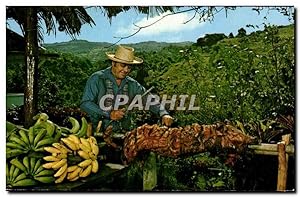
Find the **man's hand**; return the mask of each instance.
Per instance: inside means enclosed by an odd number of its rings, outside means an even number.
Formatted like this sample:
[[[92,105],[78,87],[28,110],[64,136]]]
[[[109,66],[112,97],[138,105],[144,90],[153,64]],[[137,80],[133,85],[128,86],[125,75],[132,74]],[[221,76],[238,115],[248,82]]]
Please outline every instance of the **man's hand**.
[[[171,126],[171,125],[173,122],[173,117],[172,117],[169,115],[164,115],[162,118],[162,124],[167,126]]]
[[[111,111],[110,115],[110,119],[113,120],[119,120],[123,118],[125,114],[125,108],[117,110],[115,110]]]

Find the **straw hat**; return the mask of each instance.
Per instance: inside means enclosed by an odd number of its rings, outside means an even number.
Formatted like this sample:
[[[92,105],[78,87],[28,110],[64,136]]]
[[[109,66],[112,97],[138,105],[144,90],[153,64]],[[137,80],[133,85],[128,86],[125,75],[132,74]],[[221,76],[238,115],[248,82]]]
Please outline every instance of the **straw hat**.
[[[111,60],[122,63],[129,64],[140,64],[144,61],[142,59],[134,56],[134,48],[125,46],[118,45],[118,46],[114,55],[112,52],[106,52],[107,57]]]

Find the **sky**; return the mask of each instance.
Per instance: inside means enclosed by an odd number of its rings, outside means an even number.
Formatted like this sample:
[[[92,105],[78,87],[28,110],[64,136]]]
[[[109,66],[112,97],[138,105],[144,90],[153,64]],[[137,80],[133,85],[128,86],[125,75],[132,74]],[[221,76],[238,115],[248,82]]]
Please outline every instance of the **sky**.
[[[293,23],[293,21],[289,21],[287,17],[277,11],[268,11],[267,7],[262,10],[260,14],[252,10],[253,6],[246,6],[242,7],[237,7],[236,10],[228,10],[227,15],[222,7],[217,7],[218,10],[223,10],[216,14],[213,21],[199,21],[199,16],[193,17],[194,11],[185,12],[178,14],[172,15],[168,12],[161,15],[157,15],[151,18],[144,14],[138,13],[132,9],[126,12],[123,12],[112,18],[111,23],[109,21],[99,8],[89,7],[87,11],[94,21],[96,25],[91,26],[88,24],[83,25],[80,34],[76,39],[85,40],[92,42],[105,42],[114,43],[118,41],[120,37],[125,37],[130,35],[137,31],[137,27],[135,25],[142,27],[150,24],[160,19],[160,21],[146,28],[141,29],[141,31],[129,38],[121,40],[120,44],[129,43],[135,43],[147,41],[168,42],[179,42],[188,41],[195,42],[200,37],[202,37],[206,34],[219,33],[223,33],[228,36],[232,32],[235,36],[240,28],[244,28],[248,33],[263,29],[264,25],[262,24],[287,25]],[[44,43],[49,43],[64,42],[72,40],[70,36],[63,32],[57,31],[55,36],[53,33],[49,35],[44,32]],[[17,33],[22,34],[18,25],[12,20],[8,20],[7,27],[17,32]],[[245,26],[249,24],[260,27],[258,28],[249,28]],[[192,7],[184,7],[179,11],[188,10]]]

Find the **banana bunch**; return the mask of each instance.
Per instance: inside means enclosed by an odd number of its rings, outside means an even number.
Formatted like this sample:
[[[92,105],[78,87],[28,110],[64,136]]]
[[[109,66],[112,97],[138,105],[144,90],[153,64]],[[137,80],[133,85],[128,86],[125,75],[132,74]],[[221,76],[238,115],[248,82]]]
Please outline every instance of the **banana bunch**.
[[[59,140],[61,133],[60,131],[57,132],[54,138],[50,136],[50,138],[47,134],[47,130],[43,128],[37,129],[34,126],[29,128],[29,130],[22,128],[16,133],[11,135],[6,143],[6,157],[9,158],[20,155],[20,154],[27,153],[32,150],[33,151],[44,151],[43,148],[45,146],[54,143],[54,142]]]
[[[87,136],[88,127],[88,123],[85,117],[82,117],[81,120],[81,128],[79,122],[76,118],[70,116],[68,120],[72,124],[72,128],[70,129],[66,127],[61,127],[62,131],[63,129],[63,134],[64,136],[68,136],[69,134],[73,134],[79,137],[83,137]]]
[[[43,159],[48,162],[44,164],[43,163],[43,167],[47,169],[52,169],[56,171],[54,177],[56,178],[55,183],[60,183],[66,179],[70,181],[74,181],[82,177],[86,177],[92,173],[98,172],[99,166],[97,159],[99,152],[99,148],[96,139],[92,136],[86,139],[84,138],[79,138],[76,134],[71,134],[65,138],[61,138],[61,143],[53,143],[51,147],[44,147],[44,150],[52,154],[49,156],[45,156]],[[76,155],[80,155],[81,161],[77,164],[68,166],[68,158]]]
[[[46,169],[42,166],[42,160],[34,157],[30,157],[26,156],[21,160],[20,160],[16,157],[10,161],[11,165],[9,172],[7,172],[8,182],[8,184],[14,187],[19,186],[30,186],[38,184],[39,182],[49,184],[49,183],[53,183],[55,179],[53,176],[54,172],[55,171]],[[15,168],[13,173],[11,168]],[[8,169],[8,164],[7,167]]]

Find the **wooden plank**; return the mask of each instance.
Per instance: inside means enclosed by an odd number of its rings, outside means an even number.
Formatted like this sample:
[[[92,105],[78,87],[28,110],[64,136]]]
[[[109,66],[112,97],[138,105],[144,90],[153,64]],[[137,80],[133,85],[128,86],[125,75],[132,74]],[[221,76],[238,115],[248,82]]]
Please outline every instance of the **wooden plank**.
[[[264,154],[274,155],[278,155],[277,144],[272,144],[262,143],[258,145],[248,145],[248,148],[251,149],[252,149],[259,154],[266,153]],[[290,144],[286,146],[285,147],[285,152],[290,155],[293,155],[294,153],[294,145]]]
[[[286,190],[287,172],[286,157],[285,146],[285,142],[280,142],[276,145],[278,145],[278,172],[277,187],[277,191],[284,191]]]

